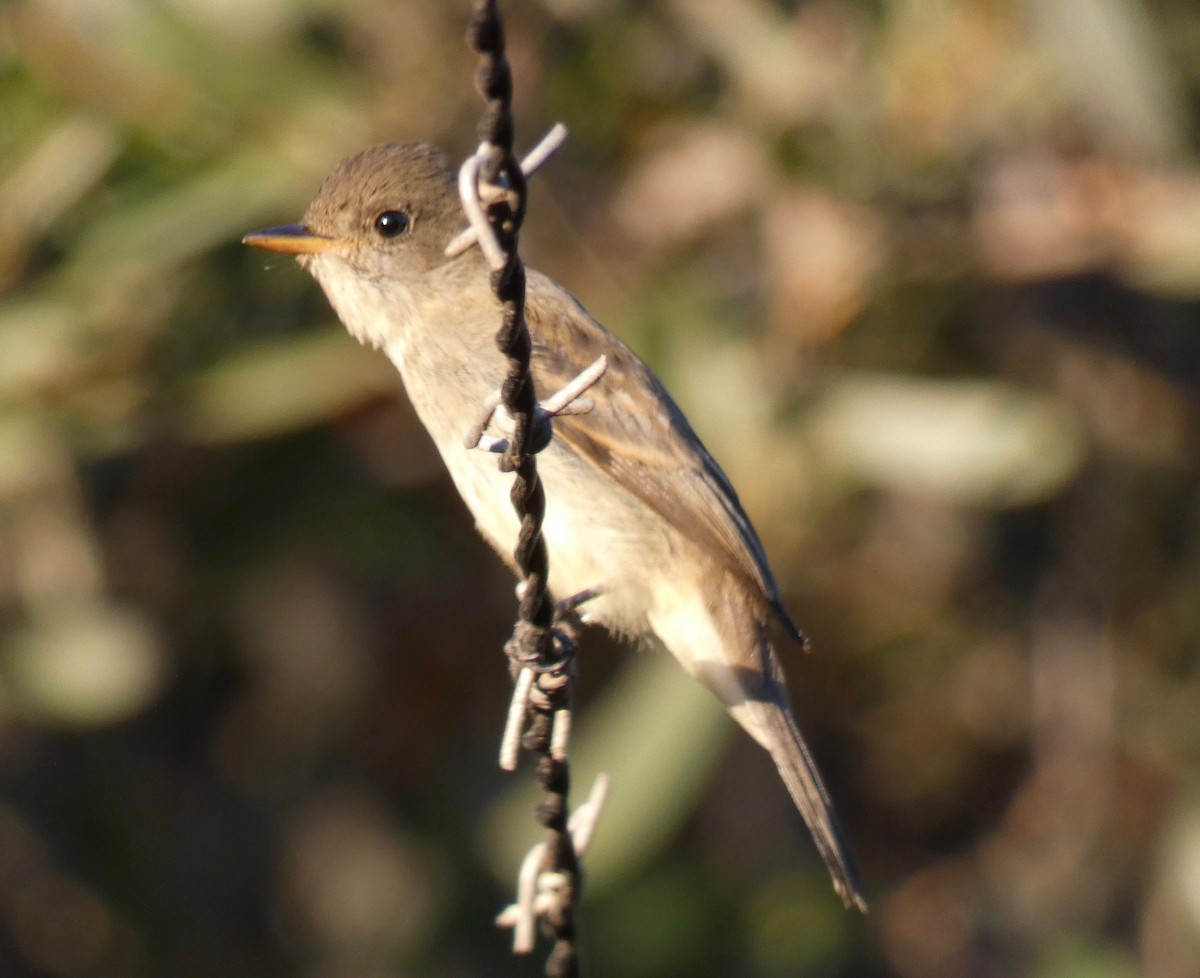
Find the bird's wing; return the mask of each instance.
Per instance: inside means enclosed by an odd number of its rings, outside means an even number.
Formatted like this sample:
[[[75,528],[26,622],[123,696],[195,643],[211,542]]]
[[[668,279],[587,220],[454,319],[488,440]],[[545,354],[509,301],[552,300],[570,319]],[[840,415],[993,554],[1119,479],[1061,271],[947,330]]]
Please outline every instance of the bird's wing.
[[[763,548],[728,479],[693,432],[688,421],[652,372],[628,346],[601,327],[575,299],[545,278],[531,271],[526,316],[532,342],[532,364],[539,397],[553,395],[603,353],[609,361],[605,375],[588,393],[597,406],[587,415],[559,417],[554,423],[555,437],[609,476],[701,548],[756,584],[765,601],[799,642],[805,638],[784,607]],[[635,398],[638,390],[656,395],[644,401]]]

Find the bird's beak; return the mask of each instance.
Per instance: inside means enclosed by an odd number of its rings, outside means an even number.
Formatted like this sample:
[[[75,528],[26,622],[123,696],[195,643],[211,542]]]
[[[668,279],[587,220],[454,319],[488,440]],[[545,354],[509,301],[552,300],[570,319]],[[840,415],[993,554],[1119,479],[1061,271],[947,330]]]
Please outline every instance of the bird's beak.
[[[249,233],[242,240],[243,244],[274,252],[288,254],[314,254],[346,246],[347,243],[340,239],[318,234],[303,224],[291,224],[277,227],[272,227]]]

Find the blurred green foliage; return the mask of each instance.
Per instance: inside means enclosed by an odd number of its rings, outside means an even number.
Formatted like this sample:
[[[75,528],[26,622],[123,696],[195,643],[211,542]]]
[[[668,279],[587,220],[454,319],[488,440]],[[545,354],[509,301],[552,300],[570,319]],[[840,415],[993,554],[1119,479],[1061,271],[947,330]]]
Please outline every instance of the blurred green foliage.
[[[598,769],[612,772],[611,802],[594,842],[583,923],[590,974],[1200,977],[1200,490],[1196,399],[1200,384],[1200,10],[1192,0],[654,0],[543,0],[505,6],[523,144],[560,118],[575,135],[535,184],[522,250],[653,362],[734,480],[817,651],[788,661],[797,706],[860,856],[874,908],[865,920],[843,913],[770,765],[662,656],[589,638],[583,657],[576,797]],[[541,962],[514,960],[490,920],[509,898],[515,861],[536,838],[525,773],[504,779],[493,763],[509,690],[501,650],[513,613],[512,580],[475,535],[386,361],[344,336],[313,283],[291,264],[240,248],[244,231],[295,219],[335,161],[375,140],[427,138],[459,153],[473,144],[478,105],[463,33],[469,4],[435,0],[10,0],[0,12],[0,973],[17,978],[298,975],[320,978],[538,973]]]

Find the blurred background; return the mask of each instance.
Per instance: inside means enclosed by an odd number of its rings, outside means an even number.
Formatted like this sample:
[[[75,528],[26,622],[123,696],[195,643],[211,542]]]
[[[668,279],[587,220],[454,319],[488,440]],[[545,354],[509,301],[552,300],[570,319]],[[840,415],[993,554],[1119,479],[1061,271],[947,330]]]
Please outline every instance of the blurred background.
[[[615,779],[591,852],[583,921],[589,975],[1187,978],[1200,975],[1200,518],[1196,401],[1200,377],[1200,9],[1193,0],[543,0],[505,4],[523,146],[561,119],[573,137],[535,183],[523,254],[574,292],[663,376],[739,489],[814,651],[785,653],[799,713],[859,855],[873,912],[846,914],[768,761],[667,659],[589,637],[582,657],[575,799],[602,769]],[[479,118],[462,0],[11,0],[0,11],[0,973],[15,978],[182,976],[356,978],[541,974],[543,954],[515,961],[491,919],[509,899],[518,858],[537,838],[528,770],[503,778],[494,760],[510,689],[501,650],[514,614],[512,579],[477,537],[386,361],[346,337],[314,284],[292,263],[238,245],[246,230],[296,219],[331,166],[372,141],[424,138],[465,154]]]

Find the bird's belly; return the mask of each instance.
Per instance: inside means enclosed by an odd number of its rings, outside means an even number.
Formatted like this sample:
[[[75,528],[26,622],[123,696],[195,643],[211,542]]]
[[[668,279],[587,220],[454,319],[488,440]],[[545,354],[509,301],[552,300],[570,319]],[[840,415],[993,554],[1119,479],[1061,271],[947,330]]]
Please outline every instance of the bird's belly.
[[[559,600],[590,589],[601,593],[585,607],[590,619],[622,635],[637,636],[649,630],[647,615],[659,582],[679,562],[679,536],[655,513],[559,440],[555,439],[537,456],[539,475],[547,498],[542,531],[548,550],[550,591]],[[427,349],[393,342],[386,350],[400,371],[414,409],[431,436],[462,499],[471,512],[482,535],[512,565],[519,524],[509,496],[515,476],[499,471],[497,454],[465,447],[464,438],[478,418],[474,405],[482,405],[488,393],[499,389],[500,377],[484,356],[455,361],[434,355]],[[444,374],[447,361],[461,365],[454,378],[458,390],[450,391]],[[487,370],[475,367],[488,362]]]
[[[600,595],[585,606],[590,619],[624,635],[640,635],[648,630],[647,615],[653,579],[669,565],[676,548],[668,528],[641,503],[568,449],[554,442],[538,456],[538,469],[547,500],[542,530],[548,553],[550,590],[558,600],[589,590],[597,590]],[[455,446],[442,454],[456,487],[475,518],[480,533],[510,561],[520,526],[509,496],[515,476],[498,471],[497,455]]]

